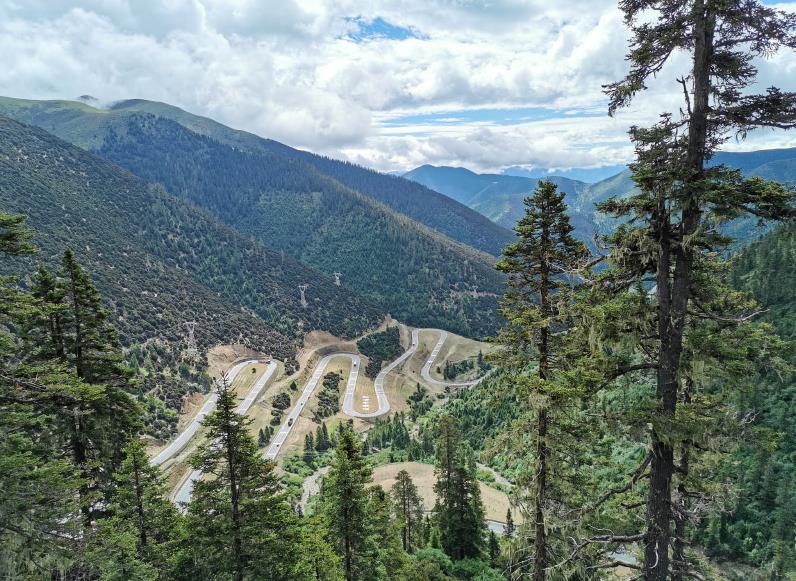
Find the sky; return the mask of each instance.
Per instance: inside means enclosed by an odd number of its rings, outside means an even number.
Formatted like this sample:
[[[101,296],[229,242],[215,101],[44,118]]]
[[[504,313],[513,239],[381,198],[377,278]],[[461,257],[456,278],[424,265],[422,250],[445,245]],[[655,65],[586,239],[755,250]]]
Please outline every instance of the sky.
[[[402,172],[423,164],[462,166],[481,172],[519,171],[565,173],[581,167],[579,176],[602,175],[630,161],[633,152],[626,134],[630,124],[652,124],[660,112],[678,107],[681,92],[673,80],[688,63],[678,54],[649,89],[613,119],[608,117],[601,85],[623,77],[628,34],[614,0],[161,0],[0,0],[0,95],[36,99],[72,99],[88,93],[104,103],[131,98],[156,99],[287,144],[385,171]],[[796,90],[796,54],[782,53],[760,62],[760,85]],[[743,142],[729,141],[726,149],[741,150],[796,146],[796,132],[759,131]],[[796,2],[777,6],[796,11]]]

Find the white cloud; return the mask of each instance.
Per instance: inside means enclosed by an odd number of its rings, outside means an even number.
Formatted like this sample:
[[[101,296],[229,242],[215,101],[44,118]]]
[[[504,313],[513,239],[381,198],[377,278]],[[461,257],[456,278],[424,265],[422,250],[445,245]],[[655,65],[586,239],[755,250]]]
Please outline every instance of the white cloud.
[[[464,165],[477,169],[493,169],[514,164],[562,167],[608,165],[625,161],[631,156],[625,133],[630,122],[650,122],[659,111],[672,108],[678,97],[666,75],[639,99],[639,104],[616,119],[578,115],[580,111],[605,111],[601,85],[623,75],[626,32],[612,0],[573,0],[566,3],[537,0],[223,0],[0,0],[0,54],[6,55],[0,74],[0,94],[31,98],[70,98],[89,93],[105,101],[134,97],[161,100],[289,144],[350,159],[385,170],[404,169],[425,162]],[[346,39],[359,16],[365,23],[377,18],[420,33],[420,37],[398,41],[378,36],[360,43]],[[763,65],[760,78],[771,84],[795,83],[796,58],[782,55]],[[503,109],[511,124],[471,115],[474,110]],[[409,116],[439,112],[449,119],[430,124],[404,120]],[[760,145],[788,141],[779,134],[755,134],[750,142]],[[548,120],[524,119],[522,110],[532,107],[549,109]]]

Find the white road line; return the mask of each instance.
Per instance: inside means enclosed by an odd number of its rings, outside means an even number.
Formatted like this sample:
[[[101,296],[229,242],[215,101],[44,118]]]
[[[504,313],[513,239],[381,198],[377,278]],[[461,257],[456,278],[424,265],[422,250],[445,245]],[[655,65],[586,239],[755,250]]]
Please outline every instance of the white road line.
[[[381,416],[390,411],[390,403],[384,391],[384,382],[387,375],[404,362],[416,352],[418,344],[418,336],[415,329],[412,334],[412,341],[410,347],[403,354],[380,371],[374,382],[374,388],[378,404],[378,409],[373,412],[358,412],[353,409],[353,391],[350,400],[346,398],[343,403],[343,412],[347,415],[354,417],[365,418],[369,418]]]
[[[159,465],[169,459],[183,449],[196,433],[204,419],[215,407],[218,397],[217,393],[213,392],[204,404],[196,416],[185,429],[182,433],[165,448],[149,461],[153,465]],[[249,365],[258,362],[255,360],[247,360],[234,365],[227,373],[227,378],[230,383],[234,381],[242,370]]]
[[[435,329],[422,329],[425,331],[432,331],[440,333],[440,337],[421,370],[421,377],[428,383],[439,386],[462,387],[467,387],[475,385],[484,379],[485,376],[473,381],[465,382],[446,382],[437,380],[431,377],[430,372],[432,365],[439,354],[448,336],[448,332],[443,330]],[[420,330],[416,329],[413,332],[413,343],[419,340],[419,334]]]
[[[283,423],[279,432],[275,437],[265,454],[265,458],[271,460],[275,459],[298,419],[317,386],[327,365],[336,357],[345,357],[351,359],[352,363],[348,381],[346,387],[344,402],[353,397],[359,372],[361,358],[358,354],[344,353],[334,353],[324,357],[317,365],[310,379],[305,386],[298,400],[289,414],[287,420]]]
[[[271,361],[263,374],[250,389],[245,398],[234,411],[241,416],[246,414],[262,391],[265,386],[277,370],[277,362]],[[195,482],[201,479],[202,475],[201,470],[192,470],[180,485],[174,497],[174,502],[180,506],[187,505],[190,501]],[[231,370],[227,377],[227,381],[231,384],[242,369],[249,364],[258,362],[255,360],[241,363],[242,367],[236,366]],[[229,377],[234,370],[235,376]]]

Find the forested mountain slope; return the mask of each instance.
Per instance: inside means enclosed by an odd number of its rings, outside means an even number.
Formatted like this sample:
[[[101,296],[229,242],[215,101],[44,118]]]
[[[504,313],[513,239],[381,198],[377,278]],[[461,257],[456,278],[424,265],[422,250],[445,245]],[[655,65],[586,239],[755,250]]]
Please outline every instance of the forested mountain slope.
[[[64,102],[55,110],[23,106],[23,116],[84,146],[93,147],[98,154],[149,181],[162,183],[169,192],[206,208],[234,228],[327,274],[341,272],[343,285],[362,293],[394,316],[410,324],[444,327],[458,333],[473,336],[487,335],[497,329],[496,296],[502,289],[502,277],[494,271],[492,257],[438,234],[369,197],[344,186],[296,157],[229,145],[190,130],[176,121],[146,113],[127,113],[115,117],[95,113],[85,117],[83,105]],[[302,282],[310,286],[307,297],[318,298],[318,288],[328,283],[310,278]]]
[[[172,120],[195,132],[236,148],[299,160],[346,186],[378,201],[451,238],[496,256],[513,237],[511,232],[495,224],[477,212],[419,184],[394,176],[387,175],[352,164],[297,150],[275,141],[230,128],[210,119],[198,116],[164,103],[135,99],[119,102],[107,110],[94,108],[80,102],[64,101],[31,101],[0,97],[0,112],[24,122],[39,126],[87,149],[99,148],[108,130],[115,127],[118,132],[122,119],[138,113],[148,113]]]
[[[206,211],[187,203],[112,164],[63,141],[42,130],[0,116],[0,209],[28,215],[30,225],[39,232],[36,242],[42,251],[28,260],[31,272],[34,262],[55,263],[65,248],[71,247],[109,301],[126,344],[157,337],[178,342],[184,335],[184,321],[197,320],[196,338],[202,346],[243,340],[255,348],[290,359],[301,327],[352,336],[377,323],[383,315],[379,309],[347,289],[336,287],[327,277],[236,232]],[[297,285],[310,280],[316,281],[315,293],[306,309],[300,305]]]
[[[796,375],[792,371],[787,374],[772,371],[769,375],[757,378],[751,390],[739,390],[741,409],[747,409],[759,438],[742,443],[732,462],[727,464],[725,476],[735,478],[739,484],[739,493],[735,503],[706,523],[702,541],[711,555],[718,559],[742,560],[756,566],[771,562],[779,571],[796,569],[796,556],[793,549],[793,532],[796,528]],[[760,318],[773,324],[778,333],[786,340],[796,339],[796,224],[791,223],[771,231],[739,252],[734,258],[730,277],[735,287],[751,292],[767,310]],[[796,346],[792,345],[786,357],[792,369],[796,366]]]

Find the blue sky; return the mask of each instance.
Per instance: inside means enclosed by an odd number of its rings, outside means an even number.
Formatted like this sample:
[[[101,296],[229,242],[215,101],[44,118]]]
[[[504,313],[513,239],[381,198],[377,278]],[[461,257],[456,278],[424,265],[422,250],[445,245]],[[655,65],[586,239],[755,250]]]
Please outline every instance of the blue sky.
[[[130,98],[157,99],[291,145],[387,171],[405,171],[424,163],[463,166],[476,171],[498,172],[511,167],[535,173],[552,169],[564,175],[600,175],[629,161],[634,155],[626,134],[630,125],[652,123],[660,112],[678,108],[681,95],[673,77],[683,72],[686,62],[678,56],[631,108],[609,119],[601,86],[624,75],[627,33],[614,0],[325,0],[112,0],[0,0],[0,53],[7,55],[0,73],[0,94],[28,98],[70,98],[89,93],[104,102]],[[761,83],[796,91],[796,58],[785,52],[761,64]],[[784,132],[756,132],[746,142],[728,142],[730,150],[796,146],[796,137]],[[779,4],[783,9],[796,10],[796,4]]]

